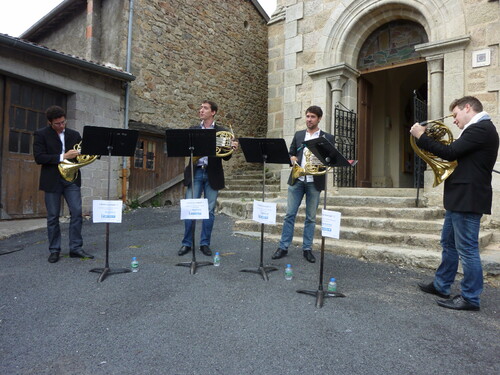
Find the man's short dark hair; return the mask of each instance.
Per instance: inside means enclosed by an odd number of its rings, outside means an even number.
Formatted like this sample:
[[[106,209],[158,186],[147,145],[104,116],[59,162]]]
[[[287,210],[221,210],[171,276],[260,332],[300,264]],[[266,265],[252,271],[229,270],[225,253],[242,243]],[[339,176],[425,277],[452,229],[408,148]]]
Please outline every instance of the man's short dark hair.
[[[57,106],[53,105],[55,106],[50,106],[46,111],[46,116],[48,121],[51,122],[52,122],[52,120],[62,117],[66,117],[66,114],[64,109],[58,106]]]
[[[483,111],[483,106],[481,102],[475,97],[471,96],[465,96],[461,98],[453,100],[449,107],[450,112],[452,112],[455,107],[458,107],[459,109],[463,109],[466,104],[469,104],[470,106],[474,111],[474,112],[478,113]]]
[[[318,106],[314,106],[314,105],[307,108],[305,113],[312,113],[316,115],[320,118],[322,118],[323,114],[323,113],[322,109]]]
[[[212,101],[208,100],[207,100],[203,101],[203,104],[205,104],[205,103],[210,105],[211,110],[216,112],[217,114],[218,108],[218,107],[216,103]]]

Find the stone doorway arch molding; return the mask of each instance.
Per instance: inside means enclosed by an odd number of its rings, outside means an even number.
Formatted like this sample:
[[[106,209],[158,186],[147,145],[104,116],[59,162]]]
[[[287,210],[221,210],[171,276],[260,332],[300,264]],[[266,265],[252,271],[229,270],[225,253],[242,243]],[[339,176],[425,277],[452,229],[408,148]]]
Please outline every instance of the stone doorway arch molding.
[[[338,86],[331,86],[331,90],[335,91],[335,96],[341,98],[344,105],[350,108],[357,108],[356,92],[359,73],[356,68],[358,54],[365,40],[379,27],[391,21],[403,19],[413,21],[423,26],[430,42],[420,45],[418,50],[427,61],[429,66],[429,81],[434,81],[434,88],[429,97],[437,96],[441,98],[434,103],[431,99],[429,114],[442,113],[443,109],[443,84],[437,84],[442,81],[443,59],[445,53],[462,50],[462,54],[469,37],[465,35],[465,17],[461,0],[440,1],[436,0],[356,0],[348,2],[339,2],[335,9],[323,28],[318,43],[315,69],[308,72],[313,81],[322,80],[329,82],[338,82],[338,77],[347,77],[347,81],[342,86],[342,91],[339,91]],[[343,66],[345,71],[339,72],[338,66]],[[315,86],[321,85],[318,81]],[[458,60],[456,55],[453,60]]]

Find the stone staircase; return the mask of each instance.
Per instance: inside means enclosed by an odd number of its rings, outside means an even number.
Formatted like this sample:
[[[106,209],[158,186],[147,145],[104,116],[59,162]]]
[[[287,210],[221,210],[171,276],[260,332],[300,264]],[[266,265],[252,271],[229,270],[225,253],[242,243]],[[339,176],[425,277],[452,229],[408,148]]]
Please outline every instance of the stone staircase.
[[[416,189],[389,188],[340,188],[329,193],[327,197],[327,209],[341,212],[341,224],[340,239],[325,238],[325,250],[336,254],[351,256],[365,260],[388,262],[409,266],[436,269],[441,259],[440,235],[444,214],[442,207],[415,207]],[[230,180],[225,182],[228,188],[220,192],[217,211],[236,218],[234,230],[235,234],[259,238],[261,225],[252,220],[252,208],[253,200],[262,200],[262,172],[247,172],[231,176]],[[267,173],[265,201],[277,203],[277,214],[276,225],[265,225],[265,241],[278,243],[281,235],[282,225],[286,208],[286,192],[280,192],[279,181],[272,173]],[[493,275],[500,274],[500,253],[496,245],[492,245],[494,232],[483,229],[480,233],[480,245],[485,271]],[[301,206],[296,220],[293,244],[300,247],[302,243],[303,224],[305,216],[305,202]],[[321,240],[320,221],[324,199],[322,193],[318,214],[313,251],[320,249]],[[269,260],[271,254],[266,254]]]

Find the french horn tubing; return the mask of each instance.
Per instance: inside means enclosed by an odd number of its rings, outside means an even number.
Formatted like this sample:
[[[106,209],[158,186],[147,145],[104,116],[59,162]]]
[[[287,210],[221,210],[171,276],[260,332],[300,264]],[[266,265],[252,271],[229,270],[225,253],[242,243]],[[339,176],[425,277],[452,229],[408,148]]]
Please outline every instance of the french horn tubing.
[[[433,187],[437,186],[449,177],[453,172],[458,164],[457,161],[446,161],[428,151],[419,148],[416,144],[415,137],[411,136],[410,139],[410,144],[415,153],[431,167],[434,173],[434,180]],[[425,133],[426,135],[443,144],[448,145],[452,143],[454,139],[451,130],[440,120],[453,116],[452,114],[438,119],[425,121],[418,124],[423,126],[427,126]]]
[[[100,156],[96,155],[78,155],[76,158],[76,162],[73,162],[67,159],[64,160],[58,164],[58,168],[59,172],[64,179],[69,182],[73,182],[77,177],[77,173],[80,168],[93,162]],[[81,151],[81,141],[74,145],[73,149],[77,151]]]

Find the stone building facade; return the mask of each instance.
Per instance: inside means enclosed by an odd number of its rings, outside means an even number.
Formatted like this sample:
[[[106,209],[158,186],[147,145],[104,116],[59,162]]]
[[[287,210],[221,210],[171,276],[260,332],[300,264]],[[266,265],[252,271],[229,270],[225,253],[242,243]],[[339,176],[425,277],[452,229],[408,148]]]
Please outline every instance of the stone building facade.
[[[268,137],[284,137],[288,144],[295,131],[304,127],[304,109],[313,104],[321,106],[326,112],[321,125],[324,130],[334,133],[338,130],[335,117],[336,107],[350,110],[357,115],[356,156],[359,160],[355,187],[415,188],[415,174],[413,153],[409,146],[408,129],[414,121],[417,109],[414,105],[414,96],[424,101],[426,111],[424,119],[436,119],[449,114],[448,105],[453,99],[468,95],[477,96],[500,130],[500,59],[499,55],[500,33],[500,5],[498,0],[451,0],[445,1],[371,0],[278,0],[278,6],[269,23],[269,60]],[[428,169],[424,176],[424,195],[429,205],[441,205],[442,187],[432,188],[433,173]],[[500,174],[493,173],[494,198],[492,219],[500,223]],[[457,129],[448,118],[444,123],[457,135]],[[282,169],[282,188],[289,171]],[[500,171],[500,160],[494,168]]]
[[[198,123],[198,109],[204,99],[214,100],[219,106],[217,120],[224,125],[231,125],[236,136],[265,136],[267,127],[267,15],[255,0],[219,0],[204,2],[192,0],[66,0],[50,14],[24,33],[22,37],[38,43],[95,61],[119,67],[133,74],[137,79],[130,86],[130,96],[128,114],[130,122],[156,128],[160,133],[166,128],[186,128]],[[237,152],[231,161],[225,164],[228,174],[245,164],[242,152]],[[131,53],[127,61],[127,51]]]

